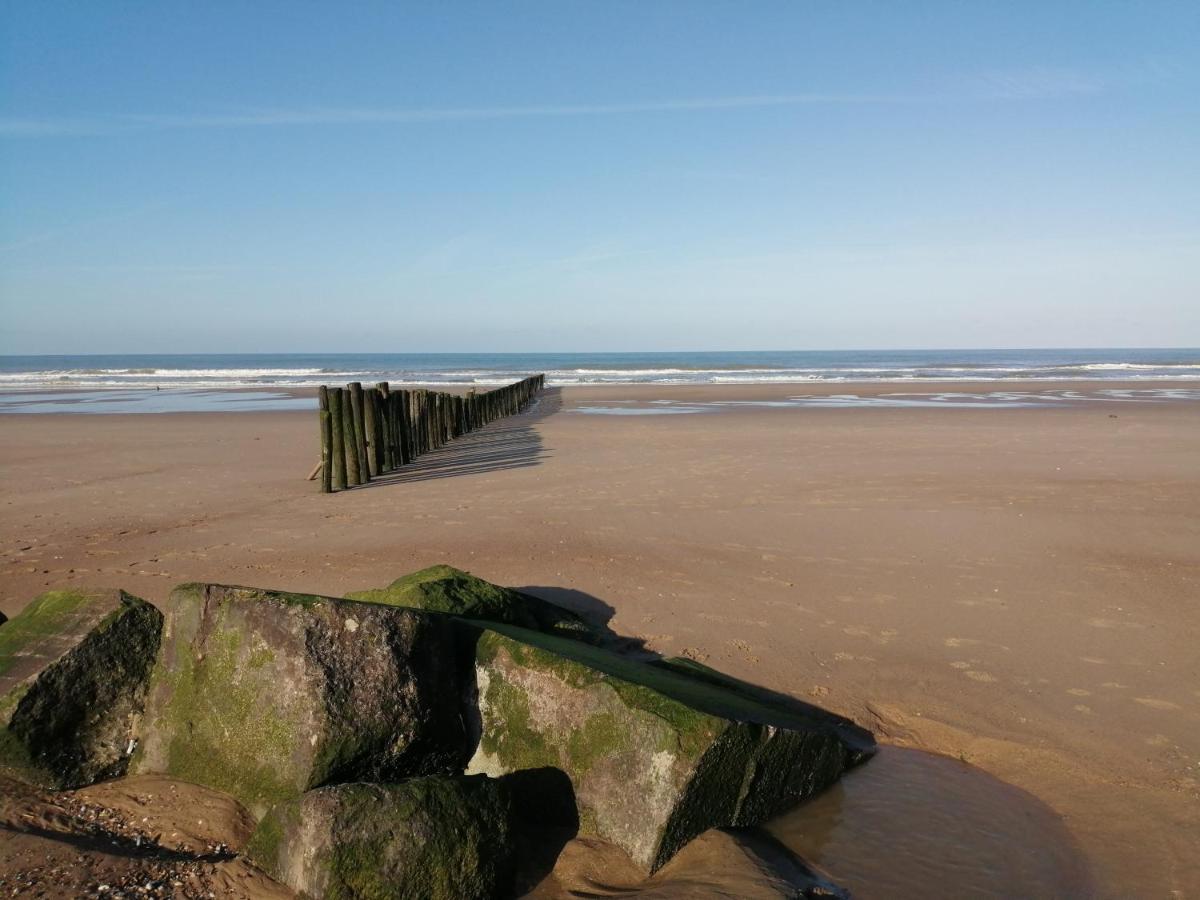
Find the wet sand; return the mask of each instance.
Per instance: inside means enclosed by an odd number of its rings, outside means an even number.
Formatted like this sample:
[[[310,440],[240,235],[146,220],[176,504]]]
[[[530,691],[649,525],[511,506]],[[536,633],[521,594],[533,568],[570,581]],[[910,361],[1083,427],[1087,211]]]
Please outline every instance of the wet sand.
[[[315,416],[310,412],[1,417],[0,609],[11,614],[47,586],[118,585],[158,603],[178,581],[201,579],[336,594],[384,583],[402,573],[443,560],[597,616],[663,654],[685,653],[735,675],[851,715],[888,741],[960,757],[1036,797],[1058,814],[1091,863],[1102,896],[1188,896],[1200,887],[1200,510],[1200,403],[1077,403],[1043,408],[785,408],[732,406],[696,415],[598,416],[572,412],[577,406],[618,401],[776,400],[819,392],[870,394],[924,386],[598,387],[550,391],[537,410],[474,435],[371,487],[323,497],[304,479],[317,457]],[[1011,389],[993,384],[961,386],[964,391]]]

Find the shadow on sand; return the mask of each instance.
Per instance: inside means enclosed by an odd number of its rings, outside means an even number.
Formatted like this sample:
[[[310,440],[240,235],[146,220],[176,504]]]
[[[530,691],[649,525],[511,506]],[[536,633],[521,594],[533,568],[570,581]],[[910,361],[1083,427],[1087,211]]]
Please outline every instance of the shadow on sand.
[[[579,614],[591,624],[601,636],[603,647],[646,662],[660,655],[648,650],[643,640],[617,634],[610,628],[609,623],[615,614],[615,607],[594,596],[574,589],[550,586],[523,586],[514,588],[514,590],[542,599]]]
[[[374,478],[369,483],[350,489],[359,490],[383,487],[399,483],[407,483],[536,466],[549,454],[535,426],[544,419],[558,412],[562,407],[561,390],[557,388],[545,388],[527,411],[501,419],[423,455],[407,466]]]

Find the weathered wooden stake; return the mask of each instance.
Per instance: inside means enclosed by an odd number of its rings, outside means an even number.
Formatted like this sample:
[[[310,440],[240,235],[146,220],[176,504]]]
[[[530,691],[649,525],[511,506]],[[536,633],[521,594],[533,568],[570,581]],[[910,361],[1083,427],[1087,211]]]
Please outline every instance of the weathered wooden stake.
[[[332,492],[332,483],[331,464],[332,426],[329,402],[329,393],[327,387],[321,386],[319,390],[319,407],[321,458],[322,467],[321,478],[321,492],[328,493]]]
[[[343,396],[342,408],[343,430],[343,441],[345,457],[347,486],[356,486],[363,483],[359,462],[358,447],[355,432],[355,425],[352,400],[352,394],[347,388]]]
[[[344,490],[347,485],[346,460],[343,425],[344,427],[343,408],[343,390],[338,387],[329,391],[331,430],[332,473],[332,490],[339,491]]]
[[[374,474],[381,474],[386,471],[385,460],[386,431],[384,426],[383,397],[377,388],[372,388],[370,392],[372,396],[371,409],[374,422],[375,442],[372,446],[372,453],[374,465]]]
[[[389,471],[394,468],[394,422],[393,415],[394,405],[390,393],[389,385],[387,381],[377,383],[376,388],[378,392],[380,401],[378,410],[381,423],[382,471]]]
[[[359,477],[358,484],[368,483],[370,475],[367,454],[367,444],[364,413],[363,389],[361,383],[353,382],[348,385],[350,392],[353,430]]]
[[[369,482],[371,478],[412,462],[420,455],[439,448],[502,417],[518,414],[528,407],[546,382],[543,374],[479,394],[473,388],[463,395],[421,389],[392,391],[387,382],[379,382],[375,387],[364,390],[360,382],[352,382],[345,388],[319,388],[321,461],[309,477],[310,481],[321,473],[321,492],[336,491]]]
[[[380,437],[377,426],[377,419],[375,405],[376,395],[374,389],[366,389],[363,393],[363,408],[364,434],[366,443],[368,471],[371,477],[377,477],[380,473],[377,453]]]
[[[401,464],[407,464],[413,461],[410,400],[410,391],[402,390],[399,397],[400,413],[399,417],[401,426],[400,439]]]

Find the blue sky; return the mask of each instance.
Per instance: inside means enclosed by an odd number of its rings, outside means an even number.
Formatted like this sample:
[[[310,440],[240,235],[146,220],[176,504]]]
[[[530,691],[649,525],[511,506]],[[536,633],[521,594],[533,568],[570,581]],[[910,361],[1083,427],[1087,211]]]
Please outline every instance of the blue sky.
[[[1200,345],[1200,3],[815,3],[721,2],[309,3],[30,3],[0,4],[0,353],[728,349]]]

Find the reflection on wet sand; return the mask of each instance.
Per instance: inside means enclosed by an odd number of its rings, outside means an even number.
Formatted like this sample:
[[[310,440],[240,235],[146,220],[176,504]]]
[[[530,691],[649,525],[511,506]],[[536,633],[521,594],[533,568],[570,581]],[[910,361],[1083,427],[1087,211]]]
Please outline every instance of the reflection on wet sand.
[[[694,840],[656,874],[646,879],[619,848],[585,836],[566,842],[551,873],[526,896],[533,898],[629,897],[641,900],[700,897],[772,898],[806,896],[838,897],[844,889],[857,900],[942,897],[952,898],[1086,897],[1095,895],[1090,869],[1061,818],[1034,796],[955,759],[911,749],[883,745],[871,760],[857,767],[821,795],[759,829],[712,830]]]
[[[909,897],[1089,897],[1093,892],[1088,867],[1060,816],[1029,793],[996,779],[981,770],[948,757],[905,748],[882,746],[870,762],[853,770],[823,794],[769,824],[766,829],[783,844],[853,893],[856,900]]]
[[[867,394],[847,393],[804,394],[776,400],[728,400],[698,401],[650,400],[637,404],[626,401],[609,401],[604,405],[592,403],[579,405],[570,411],[592,415],[652,415],[715,412],[731,408],[942,408],[984,409],[1047,408],[1093,403],[1156,403],[1200,400],[1200,390],[1179,387],[1142,389],[1036,390],[945,391],[927,392],[888,392]]]

